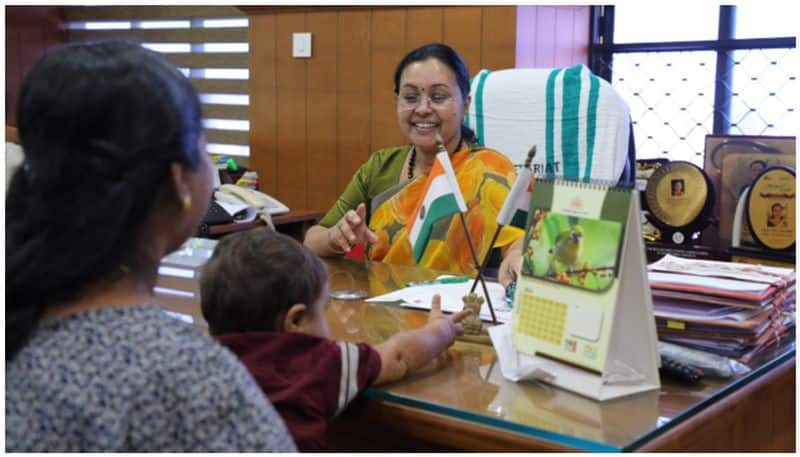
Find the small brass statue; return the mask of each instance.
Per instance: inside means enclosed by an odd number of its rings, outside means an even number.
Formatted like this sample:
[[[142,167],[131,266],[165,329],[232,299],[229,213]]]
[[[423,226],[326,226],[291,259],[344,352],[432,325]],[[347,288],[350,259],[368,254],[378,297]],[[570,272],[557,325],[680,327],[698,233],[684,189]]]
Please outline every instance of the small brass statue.
[[[462,322],[464,329],[464,335],[481,335],[483,332],[483,324],[480,315],[480,311],[481,307],[484,302],[484,298],[474,293],[466,294],[462,299],[464,304],[464,309],[468,309],[472,310],[472,314],[466,317]]]

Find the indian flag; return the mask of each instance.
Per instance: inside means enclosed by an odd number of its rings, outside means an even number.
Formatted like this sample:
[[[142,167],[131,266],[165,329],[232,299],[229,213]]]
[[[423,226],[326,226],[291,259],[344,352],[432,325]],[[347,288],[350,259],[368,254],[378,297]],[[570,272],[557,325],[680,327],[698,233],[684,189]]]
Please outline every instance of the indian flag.
[[[518,174],[516,180],[501,209],[498,213],[497,220],[498,225],[510,225],[521,228],[525,227],[530,204],[531,194],[535,178],[531,170],[527,168],[523,168]]]
[[[415,262],[419,262],[426,248],[434,223],[441,218],[460,212],[466,212],[467,208],[456,179],[452,165],[446,152],[441,152],[437,155],[427,180],[423,194],[424,196],[415,209],[407,227],[410,241],[413,251]]]

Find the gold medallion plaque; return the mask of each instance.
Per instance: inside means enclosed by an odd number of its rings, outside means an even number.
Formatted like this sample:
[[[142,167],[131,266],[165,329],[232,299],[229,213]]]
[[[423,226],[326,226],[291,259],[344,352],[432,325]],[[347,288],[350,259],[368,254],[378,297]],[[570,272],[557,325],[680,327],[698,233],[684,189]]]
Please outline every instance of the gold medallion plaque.
[[[767,248],[775,250],[784,250],[795,245],[795,196],[796,186],[794,170],[787,167],[771,167],[762,173],[753,183],[747,202],[747,218],[752,232],[757,241]]]
[[[696,222],[701,213],[708,204],[709,190],[709,181],[701,169],[690,162],[671,162],[658,168],[649,179],[646,188],[645,197],[652,216],[659,222],[671,228],[682,228]]]

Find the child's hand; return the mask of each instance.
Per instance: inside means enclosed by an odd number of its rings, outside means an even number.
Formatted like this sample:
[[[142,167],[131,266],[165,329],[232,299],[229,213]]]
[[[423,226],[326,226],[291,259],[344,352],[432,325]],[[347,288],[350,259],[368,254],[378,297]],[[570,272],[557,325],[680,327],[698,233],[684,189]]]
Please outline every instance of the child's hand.
[[[387,340],[375,346],[381,358],[381,370],[375,382],[380,384],[399,379],[414,370],[418,370],[442,355],[447,353],[447,348],[454,343],[456,335],[463,334],[462,320],[471,314],[472,310],[465,310],[449,315],[444,315],[441,310],[441,299],[438,294],[433,296],[428,322],[425,326],[412,330],[398,332]]]
[[[468,316],[472,314],[472,310],[466,309],[450,315],[446,315],[441,312],[441,300],[440,295],[436,294],[432,297],[431,309],[428,321],[428,326],[437,326],[445,332],[451,344],[456,335],[462,335],[464,331],[461,321]]]

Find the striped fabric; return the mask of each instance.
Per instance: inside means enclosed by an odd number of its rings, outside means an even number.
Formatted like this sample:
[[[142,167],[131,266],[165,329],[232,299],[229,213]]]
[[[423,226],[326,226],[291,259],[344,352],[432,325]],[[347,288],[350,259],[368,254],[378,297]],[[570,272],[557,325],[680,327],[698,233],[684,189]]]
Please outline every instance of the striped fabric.
[[[472,103],[464,123],[475,131],[481,143],[508,155],[515,165],[522,165],[529,148],[536,143],[539,152],[532,165],[535,176],[558,177],[574,180],[618,180],[623,170],[627,156],[630,118],[627,105],[608,83],[590,72],[585,65],[559,69],[516,69],[495,71],[483,70],[474,77],[471,84]]]
[[[341,354],[341,373],[339,383],[339,396],[337,406],[336,415],[339,415],[350,402],[355,398],[359,391],[357,379],[359,363],[359,353],[356,344],[345,342],[336,342],[339,346]]]

